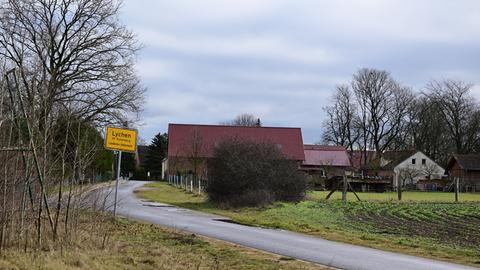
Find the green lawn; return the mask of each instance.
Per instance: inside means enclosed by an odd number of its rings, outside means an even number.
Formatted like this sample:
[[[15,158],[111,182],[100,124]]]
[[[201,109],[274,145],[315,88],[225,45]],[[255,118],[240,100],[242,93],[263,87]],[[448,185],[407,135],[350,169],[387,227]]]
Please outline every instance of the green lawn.
[[[298,203],[277,203],[271,207],[258,208],[222,209],[211,203],[207,202],[204,196],[187,193],[180,189],[170,186],[165,183],[155,182],[137,192],[141,197],[193,209],[227,216],[241,223],[279,228],[315,235],[328,239],[362,245],[381,249],[475,265],[480,266],[480,203],[476,202],[452,203],[439,201],[447,201],[452,194],[442,193],[404,192],[409,201],[400,203],[390,200],[389,194],[363,193],[363,198],[369,198],[376,201],[354,202],[353,194],[349,194],[351,201],[345,206],[335,197],[329,201],[322,200],[326,194],[322,192],[309,192],[309,199]],[[473,200],[480,200],[477,194],[469,194]]]
[[[412,191],[407,191],[402,193],[402,197],[403,201],[416,202],[454,202],[455,198],[455,194],[452,192],[434,192]],[[385,192],[381,193],[369,192],[358,192],[357,194],[361,200],[372,201],[397,201],[397,192]],[[480,193],[459,193],[459,202],[480,202]],[[329,192],[327,191],[314,191],[308,193],[309,198],[316,200],[322,200],[326,197]],[[350,201],[355,201],[357,200],[353,193],[349,192],[347,195],[347,199]],[[335,192],[331,197],[331,199],[341,199],[341,192]]]
[[[84,219],[81,223],[85,230],[81,229],[82,240],[72,246],[67,246],[58,250],[43,250],[22,252],[15,247],[0,252],[0,269],[8,269],[77,270],[97,269],[108,270],[114,270],[183,269],[266,269],[327,269],[320,265],[296,260],[199,236],[150,224],[123,219],[111,220],[100,224],[88,224],[88,219]],[[109,233],[106,246],[101,243],[105,240],[96,233],[106,228]]]

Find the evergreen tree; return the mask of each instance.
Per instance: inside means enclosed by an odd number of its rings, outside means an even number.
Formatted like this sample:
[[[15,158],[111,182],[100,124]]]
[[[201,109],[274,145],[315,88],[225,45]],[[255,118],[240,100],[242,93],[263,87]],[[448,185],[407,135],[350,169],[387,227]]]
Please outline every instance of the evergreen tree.
[[[152,142],[148,147],[148,158],[146,162],[146,171],[150,171],[150,175],[151,179],[161,179],[162,177],[161,173],[162,167],[162,162],[165,157],[166,159],[167,153],[168,141],[168,137],[167,133],[159,133],[153,138]]]

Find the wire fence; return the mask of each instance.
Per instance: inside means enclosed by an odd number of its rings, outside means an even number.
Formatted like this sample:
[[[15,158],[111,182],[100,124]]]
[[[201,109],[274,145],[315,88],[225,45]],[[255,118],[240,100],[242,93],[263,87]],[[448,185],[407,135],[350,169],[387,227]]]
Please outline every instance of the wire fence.
[[[203,177],[196,177],[193,175],[168,175],[167,179],[169,184],[175,187],[183,189],[188,192],[193,193],[202,194],[205,190],[205,188],[208,182],[208,179]]]

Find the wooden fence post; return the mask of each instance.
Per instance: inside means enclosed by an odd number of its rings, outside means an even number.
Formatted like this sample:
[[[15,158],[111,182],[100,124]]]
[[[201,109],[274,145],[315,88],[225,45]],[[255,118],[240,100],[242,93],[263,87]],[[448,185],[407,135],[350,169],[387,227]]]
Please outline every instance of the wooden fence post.
[[[397,192],[398,200],[401,201],[402,199],[402,182],[401,178],[397,176]]]
[[[342,198],[342,202],[345,206],[347,198],[347,178],[344,174],[343,179],[343,185]]]
[[[454,179],[455,191],[455,202],[458,202],[459,196],[459,177],[455,177]]]

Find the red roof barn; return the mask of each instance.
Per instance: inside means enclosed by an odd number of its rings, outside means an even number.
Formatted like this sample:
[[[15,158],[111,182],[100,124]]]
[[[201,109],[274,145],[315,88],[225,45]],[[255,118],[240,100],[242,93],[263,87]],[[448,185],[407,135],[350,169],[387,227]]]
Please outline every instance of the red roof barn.
[[[345,167],[350,167],[350,161],[345,147],[341,146],[319,145],[304,145],[305,160],[301,165],[312,166],[322,166]]]
[[[249,139],[258,142],[272,143],[278,145],[285,157],[293,160],[302,161],[305,159],[303,148],[303,140],[300,128],[272,127],[257,127],[235,126],[211,125],[175,124],[169,124],[168,135],[168,157],[186,157],[191,156],[192,148],[197,148],[198,156],[209,158],[213,157],[214,148],[220,141],[231,138]]]

